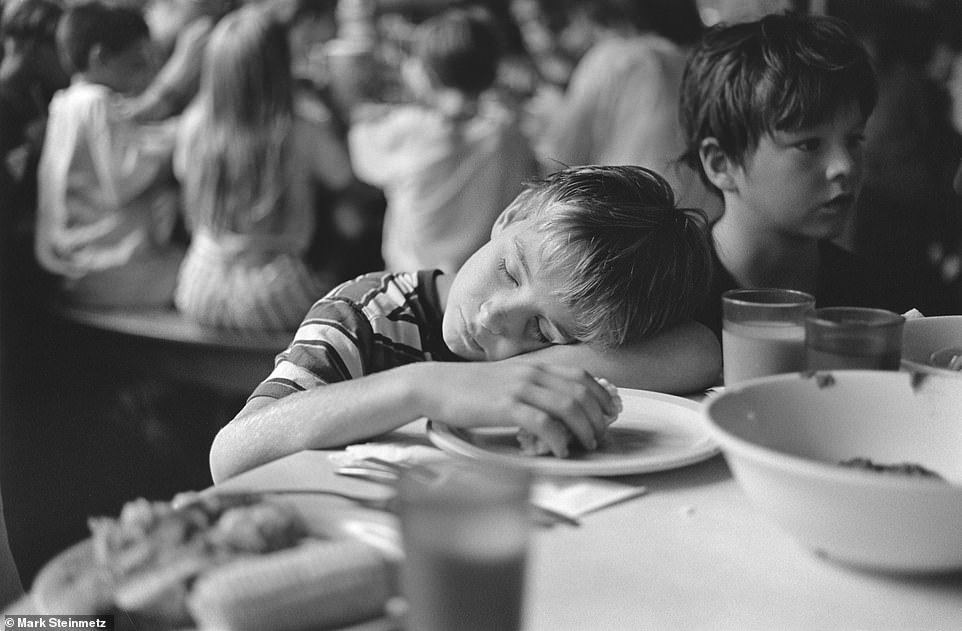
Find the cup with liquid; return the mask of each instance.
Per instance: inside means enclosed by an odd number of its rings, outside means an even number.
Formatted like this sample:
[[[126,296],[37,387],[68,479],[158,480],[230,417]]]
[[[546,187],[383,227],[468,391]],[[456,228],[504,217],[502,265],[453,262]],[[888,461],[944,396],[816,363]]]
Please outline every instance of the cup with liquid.
[[[827,307],[816,309],[807,315],[805,324],[806,330],[806,365],[809,370],[863,369],[876,370],[898,370],[900,366],[904,317],[896,313],[881,309],[854,307]]]
[[[529,510],[531,475],[526,469],[483,464],[470,461],[459,461],[438,467],[440,475],[430,479],[416,475],[403,475],[398,488],[400,525],[405,556],[401,569],[401,592],[406,601],[405,628],[411,631],[518,631],[521,625],[525,569],[530,531]]]
[[[782,373],[802,371],[806,369],[805,344],[805,315],[814,308],[815,300],[811,294],[794,290],[776,288],[731,289],[722,295],[723,330],[722,341],[724,380],[726,386],[752,378]]]

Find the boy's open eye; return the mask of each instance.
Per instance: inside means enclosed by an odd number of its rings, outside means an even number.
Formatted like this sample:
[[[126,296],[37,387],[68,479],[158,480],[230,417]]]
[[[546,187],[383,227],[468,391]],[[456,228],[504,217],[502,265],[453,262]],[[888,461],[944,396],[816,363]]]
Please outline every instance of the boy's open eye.
[[[801,140],[794,143],[793,146],[798,149],[805,152],[810,152],[815,151],[819,148],[820,144],[820,139],[816,138],[808,138]]]
[[[502,257],[498,262],[498,267],[503,276],[516,286],[520,285],[517,280],[510,272],[507,267],[506,259]]]

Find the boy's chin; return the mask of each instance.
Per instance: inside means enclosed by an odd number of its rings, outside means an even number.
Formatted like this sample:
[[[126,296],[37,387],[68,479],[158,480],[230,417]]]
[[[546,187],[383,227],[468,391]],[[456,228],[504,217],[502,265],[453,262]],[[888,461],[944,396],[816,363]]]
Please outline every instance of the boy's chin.
[[[460,345],[454,346],[449,345],[449,347],[456,356],[468,361],[487,361],[488,359],[484,352],[468,347],[461,343]]]

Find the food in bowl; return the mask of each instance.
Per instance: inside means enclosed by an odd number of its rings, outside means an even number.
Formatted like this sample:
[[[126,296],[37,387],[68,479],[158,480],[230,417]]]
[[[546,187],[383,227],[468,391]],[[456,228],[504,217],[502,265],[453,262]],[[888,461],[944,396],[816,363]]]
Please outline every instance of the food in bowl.
[[[862,469],[876,472],[925,478],[943,479],[941,475],[917,463],[903,462],[892,464],[883,464],[875,462],[869,458],[859,457],[848,459],[838,463],[842,466]]]
[[[937,572],[962,570],[962,389],[958,375],[879,371],[850,370],[832,372],[832,382],[818,381],[818,374],[796,373],[759,378],[729,388],[707,402],[705,409],[710,431],[721,448],[735,478],[756,509],[807,549],[833,560],[862,568],[896,572]],[[883,474],[866,468],[838,466],[855,455],[876,463],[915,463],[943,478]]]

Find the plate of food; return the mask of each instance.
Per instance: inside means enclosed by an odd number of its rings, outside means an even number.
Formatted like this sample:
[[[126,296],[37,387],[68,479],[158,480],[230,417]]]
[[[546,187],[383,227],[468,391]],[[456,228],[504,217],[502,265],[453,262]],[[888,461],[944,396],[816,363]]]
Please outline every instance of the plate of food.
[[[371,630],[393,629],[396,625],[385,614],[385,605],[393,595],[393,567],[377,549],[354,538],[330,537],[307,528],[294,507],[266,494],[188,494],[163,503],[141,499],[128,502],[118,517],[99,517],[90,519],[91,536],[57,555],[38,572],[30,593],[38,613],[114,614],[118,629],[235,630],[321,628]]]
[[[433,421],[428,423],[428,437],[438,448],[453,454],[523,466],[544,475],[568,475],[613,476],[664,471],[693,464],[708,459],[720,451],[711,437],[699,403],[682,397],[649,391],[618,388],[624,409],[609,426],[607,436],[595,451],[572,448],[568,457],[563,459],[550,455],[533,455],[523,442],[526,436],[515,427],[464,429]]]

